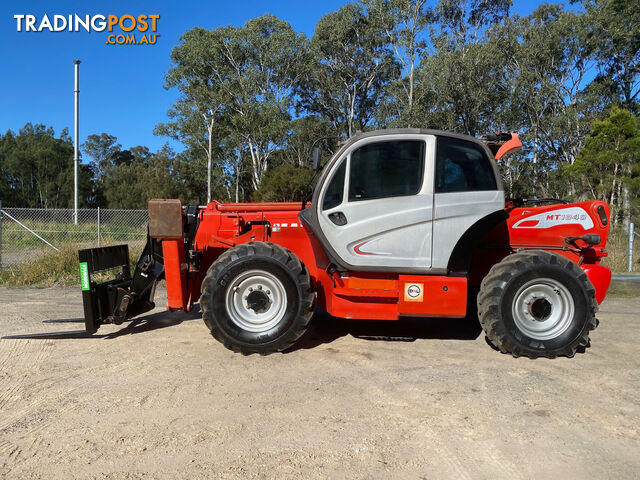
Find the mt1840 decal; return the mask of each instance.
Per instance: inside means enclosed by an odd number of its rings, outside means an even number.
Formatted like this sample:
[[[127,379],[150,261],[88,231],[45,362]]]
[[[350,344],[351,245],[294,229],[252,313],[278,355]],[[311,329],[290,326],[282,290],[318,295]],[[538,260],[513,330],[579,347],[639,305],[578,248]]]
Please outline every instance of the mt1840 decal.
[[[594,225],[592,219],[584,209],[580,207],[568,207],[549,211],[528,217],[522,219],[515,223],[512,228],[528,228],[543,229],[563,225],[580,225],[586,230],[593,228]]]

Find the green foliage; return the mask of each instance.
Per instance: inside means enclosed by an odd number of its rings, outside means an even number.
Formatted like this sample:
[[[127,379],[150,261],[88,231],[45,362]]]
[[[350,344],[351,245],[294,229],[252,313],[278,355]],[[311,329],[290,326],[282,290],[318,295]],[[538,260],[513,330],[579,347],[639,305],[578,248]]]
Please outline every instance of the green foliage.
[[[416,79],[418,91],[431,93],[421,97],[418,102],[416,115],[418,126],[443,129],[475,135],[501,129],[501,111],[508,98],[508,86],[503,63],[499,60],[503,53],[498,43],[490,39],[488,32],[500,25],[500,21],[507,16],[511,1],[495,0],[483,2],[441,0],[431,14],[432,28],[430,39],[432,54],[422,56]]]
[[[433,19],[433,13],[427,9],[427,0],[361,0],[371,20],[386,36],[386,40],[389,44],[401,68],[396,69],[396,74],[385,88],[385,93],[378,106],[377,117],[385,119],[384,124],[396,127],[413,127],[417,122],[415,105],[424,98],[425,89],[416,90],[416,73],[420,57],[426,53],[427,43],[424,34]]]
[[[640,184],[640,131],[637,120],[629,111],[615,106],[604,120],[594,121],[590,133],[586,139],[585,145],[574,164],[564,168],[567,177],[576,177],[583,187],[582,191],[588,192],[591,197],[606,201],[615,209],[612,217],[614,226],[621,217],[627,216],[624,223],[628,223],[631,212],[631,198],[637,199]]]
[[[638,97],[640,90],[640,38],[638,32],[640,28],[640,11],[636,0],[585,0],[584,4],[587,11],[585,17],[589,26],[590,40],[588,44],[598,64],[599,74],[594,83],[602,87],[602,93],[634,113],[640,113],[638,106]]]
[[[53,128],[40,124],[27,123],[17,134],[11,131],[0,137],[0,195],[4,206],[48,208],[66,208],[73,205],[73,146],[66,130],[61,133],[60,138],[55,138]],[[85,206],[91,203],[91,170],[85,166],[79,172],[80,203]]]
[[[194,150],[201,149],[212,164],[214,159],[226,174],[241,175],[239,156],[248,155],[251,161],[249,170],[252,189],[257,190],[268,167],[271,154],[285,143],[291,124],[295,89],[310,63],[310,51],[308,42],[304,35],[296,33],[289,24],[271,15],[266,15],[249,21],[242,27],[221,27],[208,31],[197,27],[185,33],[172,53],[173,65],[167,76],[167,88],[177,87],[183,96],[168,113],[173,122],[158,127],[158,133],[166,133],[183,140]],[[226,179],[227,187],[231,186],[232,180]]]
[[[335,135],[330,125],[323,121],[317,116],[310,115],[299,119],[294,120],[291,124],[291,129],[287,136],[285,146],[280,150],[274,153],[272,160],[273,165],[285,164],[294,165],[301,167],[310,167],[309,161],[312,145],[315,140]],[[336,139],[332,138],[320,144],[326,152],[327,147],[333,147],[336,143]]]
[[[67,245],[58,252],[51,249],[35,252],[31,261],[9,266],[0,270],[0,284],[22,286],[45,286],[72,285],[78,283],[79,272],[77,246],[73,245]]]
[[[299,90],[299,108],[311,113],[316,114],[330,122],[337,133],[352,136],[359,130],[363,130],[374,123],[374,115],[384,89],[397,74],[399,66],[386,42],[380,24],[369,17],[359,4],[349,3],[340,9],[321,18],[317,25],[311,44],[313,52],[313,64]]]
[[[113,166],[116,154],[122,150],[121,145],[117,143],[117,137],[104,133],[97,135],[89,135],[82,147],[85,154],[91,159],[90,162],[98,182],[102,182],[108,169]]]
[[[266,173],[260,190],[254,194],[253,199],[257,201],[272,202],[285,202],[300,201],[304,198],[310,199],[312,191],[312,186],[310,182],[314,175],[314,171],[307,168],[300,168],[289,164],[285,164],[274,168]]]
[[[491,30],[489,38],[504,58],[505,100],[498,116],[504,123],[504,130],[520,131],[525,154],[507,158],[507,167],[503,171],[509,192],[526,192],[524,196],[557,197],[571,197],[576,195],[576,186],[561,175],[562,168],[574,162],[588,132],[591,121],[602,113],[601,97],[589,87],[587,72],[595,65],[588,45],[589,31],[584,15],[564,11],[562,5],[540,5],[528,18],[511,17]]]
[[[0,270],[0,285],[23,286],[30,286],[42,288],[57,286],[66,286],[79,285],[79,265],[77,244],[62,245],[58,252],[51,249],[35,251],[31,261],[14,264]],[[95,275],[95,281],[107,281],[113,278],[115,271],[109,271]],[[130,264],[135,265],[141,253],[141,248],[130,249]]]
[[[118,164],[114,163],[108,170],[108,175],[105,180],[105,187],[107,204],[109,208],[129,208],[146,209],[148,201],[153,198],[173,198],[181,196],[177,184],[176,179],[172,172],[174,153],[166,146],[155,154],[151,154],[147,149],[132,149],[129,153],[132,157],[130,161]]]
[[[360,130],[389,127],[427,127],[478,135],[499,131],[519,132],[524,149],[500,161],[507,195],[529,197],[604,198],[614,206],[614,223],[636,217],[640,178],[635,137],[627,133],[640,109],[640,61],[639,10],[633,0],[584,0],[579,4],[542,4],[529,16],[510,15],[511,0],[358,0],[320,18],[311,41],[273,14],[251,19],[243,25],[205,29],[197,27],[185,32],[171,54],[172,65],[166,76],[166,88],[179,90],[178,100],[169,108],[167,122],[158,124],[154,132],[180,141],[185,148],[178,155],[166,147],[154,153],[142,146],[125,149],[108,133],[88,136],[82,148],[88,163],[81,168],[81,205],[144,208],[149,197],[176,196],[184,202],[203,203],[209,198],[231,201],[255,199],[299,200],[304,194],[309,154],[314,139],[331,136],[348,137]],[[66,131],[56,140],[50,128],[29,124],[17,134],[10,132],[0,138],[0,195],[5,205],[34,206],[71,206],[72,147]],[[321,143],[325,153],[337,150],[336,138]]]

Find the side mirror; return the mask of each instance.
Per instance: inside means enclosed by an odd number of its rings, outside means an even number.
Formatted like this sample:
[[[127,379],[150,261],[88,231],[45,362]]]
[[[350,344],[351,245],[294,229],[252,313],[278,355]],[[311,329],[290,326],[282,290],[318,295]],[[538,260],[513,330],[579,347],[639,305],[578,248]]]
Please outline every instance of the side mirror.
[[[316,171],[320,170],[321,158],[321,149],[317,147],[315,148],[314,148],[310,156],[310,160],[313,170]]]

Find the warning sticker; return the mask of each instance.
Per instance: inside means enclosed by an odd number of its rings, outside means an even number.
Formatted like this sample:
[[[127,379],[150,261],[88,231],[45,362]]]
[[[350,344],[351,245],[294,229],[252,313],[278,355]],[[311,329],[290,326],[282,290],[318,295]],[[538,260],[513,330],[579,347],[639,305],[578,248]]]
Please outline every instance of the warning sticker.
[[[80,262],[79,265],[80,275],[81,287],[82,291],[85,291],[90,290],[90,283],[87,262]]]
[[[423,292],[424,288],[422,283],[407,283],[405,286],[404,302],[423,302]]]

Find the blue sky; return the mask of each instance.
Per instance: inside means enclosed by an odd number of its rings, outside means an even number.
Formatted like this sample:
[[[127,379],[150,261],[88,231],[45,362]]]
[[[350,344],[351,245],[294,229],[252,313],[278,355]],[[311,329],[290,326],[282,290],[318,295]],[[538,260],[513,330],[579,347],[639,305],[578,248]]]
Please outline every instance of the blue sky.
[[[297,30],[312,36],[316,22],[325,14],[342,6],[347,0],[297,1],[293,0],[271,1],[188,1],[175,2],[161,1],[134,2],[116,1],[21,1],[9,0],[0,7],[0,52],[3,68],[0,77],[0,133],[10,129],[16,131],[29,121],[55,127],[56,137],[65,126],[73,135],[73,58],[80,58],[80,143],[90,134],[105,132],[116,136],[124,148],[146,144],[152,151],[159,148],[169,139],[153,135],[153,127],[166,119],[166,111],[177,97],[177,92],[164,90],[164,76],[170,67],[170,51],[184,32],[197,25],[208,29],[223,25],[240,25],[252,18],[269,12],[287,21]],[[49,15],[119,15],[159,14],[157,45],[106,45],[107,32],[17,32],[15,14],[33,14],[40,21],[45,13]],[[540,1],[516,1],[512,12],[528,15]]]

